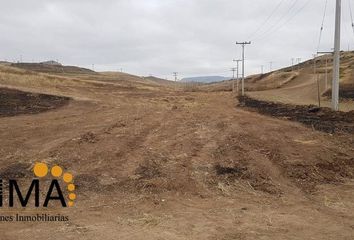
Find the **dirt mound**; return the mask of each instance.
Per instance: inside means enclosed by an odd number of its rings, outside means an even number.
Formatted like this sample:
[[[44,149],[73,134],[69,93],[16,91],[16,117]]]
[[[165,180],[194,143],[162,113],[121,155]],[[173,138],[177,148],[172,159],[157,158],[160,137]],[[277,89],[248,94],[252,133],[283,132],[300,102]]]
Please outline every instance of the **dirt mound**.
[[[4,88],[0,88],[0,117],[4,117],[15,116],[21,114],[34,114],[43,112],[55,109],[63,106],[69,103],[70,98],[49,95],[24,92],[16,90]]]
[[[63,74],[61,73],[72,74],[95,74],[95,72],[89,69],[77,67],[75,66],[69,66],[55,65],[40,63],[12,63],[11,66],[23,69],[37,72],[50,73],[58,73]]]
[[[247,107],[256,111],[263,114],[268,115],[275,117],[279,117],[287,119],[293,121],[297,121],[302,123],[317,130],[329,133],[341,132],[354,133],[354,111],[348,112],[335,112],[328,108],[318,108],[315,106],[310,106],[294,105],[270,102],[263,101],[254,99],[247,97],[239,97],[240,106]]]

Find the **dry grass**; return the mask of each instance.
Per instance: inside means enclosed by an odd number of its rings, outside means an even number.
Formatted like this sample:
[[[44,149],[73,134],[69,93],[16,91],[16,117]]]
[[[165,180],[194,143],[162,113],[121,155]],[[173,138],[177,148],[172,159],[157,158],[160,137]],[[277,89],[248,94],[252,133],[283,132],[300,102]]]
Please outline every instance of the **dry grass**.
[[[52,90],[55,86],[64,84],[66,85],[70,85],[74,86],[80,84],[77,80],[70,78],[54,76],[46,74],[32,72],[27,70],[24,70],[7,66],[0,66],[0,84],[4,86],[9,86],[23,88],[48,88]]]
[[[21,90],[33,91],[58,95],[61,95],[63,86],[66,88],[92,86],[101,87],[105,85],[111,85],[115,87],[132,88],[143,90],[159,90],[162,88],[170,88],[167,86],[160,86],[137,76],[123,73],[110,72],[89,74],[77,74],[41,73],[32,71],[9,66],[7,65],[0,65],[0,85],[6,87],[17,88]]]

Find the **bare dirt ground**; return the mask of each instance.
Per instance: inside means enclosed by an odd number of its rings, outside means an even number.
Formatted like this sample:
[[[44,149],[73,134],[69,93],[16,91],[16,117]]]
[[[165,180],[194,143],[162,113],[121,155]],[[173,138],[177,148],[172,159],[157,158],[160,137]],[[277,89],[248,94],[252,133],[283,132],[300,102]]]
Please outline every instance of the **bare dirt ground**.
[[[267,101],[271,101],[280,102],[288,104],[314,105],[318,105],[317,82],[313,75],[307,73],[303,73],[288,83],[283,85],[279,88],[264,91],[260,91],[248,92],[247,94],[255,98]],[[342,111],[350,111],[354,110],[354,103],[353,98],[350,97],[351,93],[350,89],[341,90],[340,109]],[[331,107],[331,103],[330,94],[327,93],[332,89],[326,90],[325,85],[325,78],[324,74],[319,76],[320,83],[321,103],[321,107]]]
[[[318,92],[320,93],[321,107],[331,108],[332,62],[332,56],[328,55],[316,57],[316,74],[314,74],[314,59],[306,61],[294,66],[281,69],[268,73],[248,76],[245,80],[245,90],[250,97],[264,101],[298,105],[318,105]],[[350,111],[354,110],[354,52],[341,52],[340,89],[340,111]],[[214,92],[227,91],[232,91],[233,81],[224,81],[216,83],[206,84],[198,87],[196,91]]]
[[[313,59],[302,63],[291,68],[287,68],[276,71],[268,76],[263,77],[261,81],[258,81],[255,85],[250,81],[248,90],[253,92],[247,93],[252,97],[262,100],[269,101],[300,105],[318,105],[318,89],[317,78],[319,82],[319,89],[322,107],[331,107],[332,64],[332,56],[326,55],[328,56],[321,56],[316,58],[316,76],[314,73],[314,63]],[[350,111],[354,110],[354,97],[353,93],[354,75],[354,70],[353,66],[354,52],[342,52],[341,57],[340,91],[340,111]],[[267,84],[274,89],[272,89],[261,87]],[[291,76],[288,78],[279,78],[279,75]],[[278,83],[278,87],[274,87],[274,83]],[[326,58],[328,58],[328,64],[325,63]],[[263,81],[263,84],[258,84]],[[326,71],[327,73],[327,80],[326,77]]]
[[[65,223],[12,223],[0,222],[1,240],[32,239],[205,239],[233,240],[238,239],[354,239],[354,136],[348,133],[330,134],[309,129],[300,123],[265,116],[237,107],[238,103],[231,93],[224,92],[214,93],[188,93],[140,81],[104,81],[108,76],[102,76],[103,81],[94,80],[50,78],[40,75],[33,75],[38,80],[33,83],[32,79],[21,80],[21,74],[11,72],[0,78],[0,84],[28,91],[53,94],[73,98],[68,104],[44,113],[0,118],[0,133],[1,175],[16,174],[20,177],[30,169],[36,161],[45,161],[49,164],[58,164],[73,171],[78,197],[74,208],[47,210],[53,214],[58,213],[70,215],[70,221]],[[21,212],[35,212],[44,210],[24,209]]]

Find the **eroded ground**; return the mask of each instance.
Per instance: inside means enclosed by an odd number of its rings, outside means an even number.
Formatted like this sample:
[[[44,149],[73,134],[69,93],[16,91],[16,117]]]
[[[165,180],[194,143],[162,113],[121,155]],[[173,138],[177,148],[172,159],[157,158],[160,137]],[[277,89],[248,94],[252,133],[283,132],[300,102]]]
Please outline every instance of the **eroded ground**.
[[[330,134],[309,129],[300,123],[268,117],[240,108],[236,99],[229,93],[186,93],[169,90],[117,86],[113,83],[92,84],[84,82],[74,86],[70,82],[52,87],[56,93],[75,99],[60,108],[34,115],[22,115],[0,118],[0,133],[1,175],[24,173],[16,176],[26,181],[26,174],[36,161],[46,161],[49,165],[58,164],[73,172],[78,196],[75,207],[62,210],[49,210],[51,214],[60,213],[70,215],[70,221],[66,223],[12,223],[0,222],[1,239],[8,240],[32,238],[37,239],[218,239],[354,239],[354,184],[353,180],[354,156],[354,136],[348,133]],[[50,91],[42,86],[31,86],[32,91]],[[27,209],[22,212],[35,212],[35,209]]]

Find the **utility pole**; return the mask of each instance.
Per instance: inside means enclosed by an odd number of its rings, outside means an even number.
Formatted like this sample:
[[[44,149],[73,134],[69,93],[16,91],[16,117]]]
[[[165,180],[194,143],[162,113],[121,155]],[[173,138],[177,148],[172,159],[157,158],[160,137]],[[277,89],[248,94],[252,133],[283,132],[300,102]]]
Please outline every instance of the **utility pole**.
[[[292,66],[291,64],[292,68],[292,73],[294,70],[294,60],[296,59],[292,58],[291,60],[292,62]]]
[[[173,72],[175,83],[177,82],[178,78],[177,79],[178,75],[178,72]],[[174,90],[177,91],[177,84],[173,84],[176,86],[174,86]],[[187,87],[187,83],[186,81],[186,85]]]
[[[313,58],[314,66],[314,77],[316,81],[317,85],[317,92],[318,102],[318,106],[321,107],[321,101],[320,88],[319,77],[317,73],[316,63],[317,59],[315,58],[317,58],[317,54],[315,54],[313,55],[314,59]]]
[[[235,74],[236,68],[231,68],[232,73],[233,71],[232,82],[232,91],[235,92]]]
[[[299,72],[300,68],[301,58],[297,58],[298,70]]]
[[[341,33],[340,29],[341,25],[341,0],[336,0],[336,6],[335,23],[334,52],[333,73],[332,94],[332,108],[335,112],[339,110],[339,88],[340,68],[340,41]]]
[[[236,86],[237,92],[238,95],[239,93],[239,63],[243,61],[241,60],[235,60],[235,59],[232,61],[236,62],[237,68],[237,72],[236,76],[237,80],[236,83],[237,81],[237,88]]]
[[[326,54],[325,63],[325,91],[327,91],[328,87],[328,57]]]
[[[263,76],[264,72],[264,65],[261,65],[261,73]]]
[[[269,61],[270,67],[270,73],[272,71],[272,67],[273,63],[272,60],[270,63]]]
[[[325,91],[327,91],[329,83],[328,85],[328,61],[329,61],[328,57],[330,53],[332,56],[333,52],[325,51],[321,51],[323,52],[317,52],[317,54],[326,54],[325,61]]]
[[[176,83],[177,81],[178,72],[175,72],[173,73],[175,80]]]
[[[297,66],[298,64],[297,68],[299,72],[300,68],[301,58],[297,58],[296,61],[297,59]]]
[[[245,45],[249,45],[252,43],[250,42],[236,42],[236,45],[241,45],[242,47],[242,96],[246,95],[245,94],[244,81],[245,83]]]

